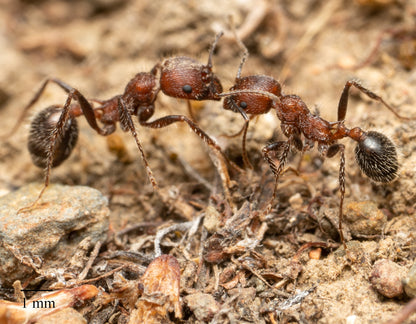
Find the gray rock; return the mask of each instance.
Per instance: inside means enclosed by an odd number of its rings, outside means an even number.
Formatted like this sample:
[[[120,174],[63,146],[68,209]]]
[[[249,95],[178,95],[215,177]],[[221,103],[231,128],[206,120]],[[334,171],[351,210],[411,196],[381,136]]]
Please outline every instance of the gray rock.
[[[29,206],[36,200],[43,185],[31,184],[0,198],[0,286],[9,286],[16,280],[24,281],[25,278],[34,274],[34,267],[38,274],[51,273],[60,269],[64,268],[76,251],[79,243],[89,236],[92,244],[106,239],[109,222],[108,200],[98,191],[88,187],[76,186],[50,185],[44,194],[38,206],[34,209],[17,213],[21,208]],[[29,262],[32,266],[28,267]]]

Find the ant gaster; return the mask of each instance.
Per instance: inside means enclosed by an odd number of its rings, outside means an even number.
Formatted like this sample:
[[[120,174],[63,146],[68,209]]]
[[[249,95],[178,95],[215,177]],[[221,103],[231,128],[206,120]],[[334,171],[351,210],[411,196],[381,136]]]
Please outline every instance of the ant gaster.
[[[339,231],[342,244],[346,247],[342,229],[343,209],[345,190],[345,146],[337,141],[348,136],[358,143],[355,152],[356,160],[361,170],[374,181],[386,183],[396,179],[398,172],[398,165],[397,154],[395,146],[389,138],[379,132],[371,131],[367,132],[358,127],[348,129],[345,124],[349,91],[351,87],[355,87],[370,98],[380,102],[398,117],[407,120],[411,119],[400,115],[379,96],[352,80],[346,82],[338,104],[338,118],[336,122],[329,122],[311,112],[298,95],[284,95],[280,83],[271,77],[262,75],[256,75],[241,77],[241,70],[248,54],[244,45],[237,39],[245,50],[237,75],[235,83],[228,93],[223,93],[219,96],[225,97],[224,108],[240,113],[245,119],[243,142],[243,158],[246,164],[250,165],[245,150],[245,136],[249,122],[248,114],[255,115],[267,113],[270,109],[274,109],[281,123],[281,130],[288,140],[271,143],[262,149],[263,156],[268,163],[275,177],[275,183],[273,196],[268,208],[276,197],[278,180],[285,166],[289,152],[293,146],[302,153],[313,148],[316,142],[319,151],[323,157],[333,158],[338,152],[340,156],[339,181],[340,198],[339,213]],[[278,156],[278,163],[274,162],[273,155]]]
[[[37,199],[29,209],[36,205],[42,196],[49,183],[51,168],[59,165],[69,156],[77,141],[78,133],[77,123],[75,118],[83,115],[90,126],[99,134],[105,136],[114,132],[119,121],[122,131],[130,131],[134,138],[141,154],[150,182],[156,191],[158,186],[147,160],[131,116],[137,116],[141,126],[153,128],[162,128],[176,122],[185,122],[202,140],[219,153],[229,163],[219,147],[200,127],[187,117],[182,115],[169,115],[153,121],[148,121],[154,113],[155,109],[154,104],[160,90],[168,96],[192,100],[221,100],[218,94],[222,92],[222,87],[218,78],[212,71],[212,57],[218,41],[223,33],[218,33],[209,53],[208,63],[204,65],[191,58],[185,57],[175,57],[167,59],[161,64],[156,64],[152,71],[138,73],[127,85],[123,93],[107,100],[87,100],[80,91],[55,78],[46,79],[43,84],[23,111],[11,133],[17,129],[27,112],[39,99],[49,82],[55,83],[68,94],[67,100],[63,106],[52,106],[45,109],[38,114],[32,122],[28,145],[34,164],[45,169],[45,179],[44,186]],[[91,102],[97,102],[99,106],[94,108]]]

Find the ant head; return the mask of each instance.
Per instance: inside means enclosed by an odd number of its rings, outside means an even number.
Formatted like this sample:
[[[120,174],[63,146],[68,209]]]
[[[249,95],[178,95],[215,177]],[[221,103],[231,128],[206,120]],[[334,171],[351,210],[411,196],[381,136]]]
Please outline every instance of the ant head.
[[[270,98],[260,94],[250,93],[253,90],[258,90],[270,93],[278,97],[282,95],[280,83],[271,77],[263,75],[254,75],[236,79],[236,84],[229,90],[234,91],[240,91],[242,92],[247,90],[247,93],[242,93],[231,97],[227,97],[224,99],[223,108],[227,110],[231,110],[235,112],[238,112],[236,105],[249,114],[261,114],[266,113],[273,107],[273,100]]]
[[[365,133],[364,132],[355,149],[356,160],[363,172],[369,177],[375,181],[386,183],[394,180],[397,176],[399,165],[398,164],[396,148],[392,141],[384,135],[378,132],[370,131]]]
[[[222,92],[222,87],[219,79],[212,71],[211,67],[207,65],[203,65],[194,59],[187,57],[175,57],[165,61],[161,67],[160,88],[165,94],[172,97],[193,100],[219,100],[218,94]]]
[[[58,106],[50,106],[37,114],[31,123],[30,132],[28,140],[28,148],[32,158],[33,163],[38,167],[45,168],[46,166],[49,148],[51,143],[51,137],[62,113],[62,109]],[[58,135],[55,146],[55,152],[53,152],[53,162],[52,166],[55,167],[59,165],[68,158],[77,142],[78,136],[78,127],[76,119],[73,117],[69,117],[61,134]]]

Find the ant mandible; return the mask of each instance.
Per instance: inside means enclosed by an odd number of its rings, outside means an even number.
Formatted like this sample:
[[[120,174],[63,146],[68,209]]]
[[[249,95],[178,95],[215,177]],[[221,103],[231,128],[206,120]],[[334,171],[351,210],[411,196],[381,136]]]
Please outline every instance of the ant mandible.
[[[191,58],[183,56],[166,59],[162,64],[158,63],[150,72],[141,72],[131,79],[125,88],[124,93],[103,101],[99,100],[87,100],[81,92],[58,79],[52,78],[45,80],[25,109],[10,133],[11,135],[17,129],[28,111],[40,98],[48,83],[54,83],[67,92],[68,96],[63,106],[51,106],[38,113],[32,121],[28,144],[28,148],[35,165],[45,168],[45,178],[44,185],[37,199],[28,209],[36,205],[48,186],[51,169],[59,165],[68,158],[77,141],[78,131],[76,118],[83,115],[91,128],[101,135],[106,136],[114,132],[119,121],[122,131],[130,131],[134,138],[141,155],[149,179],[154,189],[158,191],[158,185],[147,160],[131,116],[137,116],[141,126],[153,128],[162,128],[176,122],[185,122],[205,142],[212,148],[218,152],[225,161],[229,162],[218,145],[200,127],[187,117],[182,115],[169,115],[153,121],[148,121],[154,113],[155,109],[154,104],[160,90],[168,96],[192,100],[221,100],[218,94],[222,92],[222,87],[218,78],[212,71],[212,57],[219,39],[223,33],[217,34],[209,53],[208,62],[206,66]],[[94,108],[91,102],[97,102],[99,106]],[[221,168],[222,173],[227,168]],[[227,174],[224,179],[229,179]]]
[[[400,119],[409,120],[413,119],[399,115],[394,108],[384,101],[381,97],[364,87],[356,81],[352,80],[347,81],[342,92],[338,106],[338,117],[336,122],[329,122],[311,112],[298,95],[284,95],[280,83],[271,77],[263,75],[254,75],[241,77],[241,70],[249,52],[238,38],[240,44],[245,50],[239,68],[234,86],[226,93],[222,93],[220,97],[226,97],[224,101],[224,108],[240,113],[244,117],[245,123],[243,130],[243,158],[246,164],[249,165],[247,154],[245,150],[245,135],[250,121],[246,114],[255,115],[268,113],[273,107],[281,123],[281,130],[288,140],[275,142],[265,146],[262,150],[263,156],[268,163],[275,177],[275,183],[273,195],[267,211],[269,211],[276,196],[278,180],[286,164],[288,155],[292,147],[302,152],[312,149],[316,141],[320,154],[324,157],[333,158],[338,152],[340,156],[339,181],[340,198],[338,227],[341,240],[346,250],[346,248],[342,227],[345,189],[345,146],[337,141],[347,136],[357,142],[355,150],[356,160],[361,170],[374,181],[385,183],[390,182],[397,177],[399,168],[396,147],[388,137],[376,131],[365,131],[358,127],[350,129],[346,127],[345,122],[350,87],[354,87],[372,99],[381,103]],[[278,164],[273,159],[273,154],[278,156]]]

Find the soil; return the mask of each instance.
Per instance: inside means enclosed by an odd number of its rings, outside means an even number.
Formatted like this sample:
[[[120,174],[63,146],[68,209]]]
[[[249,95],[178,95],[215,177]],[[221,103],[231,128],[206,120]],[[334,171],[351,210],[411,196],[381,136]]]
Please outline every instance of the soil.
[[[133,138],[119,129],[109,138],[97,135],[84,118],[79,118],[80,131],[79,140],[70,158],[52,172],[51,183],[91,186],[109,198],[111,234],[97,259],[118,250],[129,251],[132,247],[145,255],[152,256],[154,236],[158,229],[204,216],[204,225],[182,242],[183,232],[169,234],[162,245],[163,253],[174,255],[182,266],[181,299],[196,292],[212,295],[219,304],[213,317],[216,322],[319,323],[380,323],[389,320],[410,300],[403,292],[392,298],[384,297],[370,282],[374,262],[388,258],[407,272],[415,261],[416,225],[416,121],[399,119],[380,103],[353,89],[350,96],[346,120],[347,127],[377,130],[391,138],[397,146],[401,168],[397,180],[383,185],[371,181],[361,173],[355,161],[353,140],[342,140],[346,147],[346,204],[371,201],[385,216],[376,218],[384,225],[365,223],[359,231],[349,230],[349,218],[345,224],[349,255],[345,254],[337,233],[339,200],[338,183],[339,155],[323,161],[316,149],[306,152],[302,158],[295,151],[289,157],[289,165],[300,170],[298,174],[288,171],[279,180],[277,196],[271,212],[266,215],[264,211],[273,191],[274,179],[267,163],[262,158],[260,149],[270,142],[284,139],[275,112],[251,119],[247,140],[248,156],[255,169],[241,173],[230,170],[232,184],[229,197],[225,196],[217,165],[218,159],[203,141],[185,125],[173,125],[158,130],[137,126],[138,134],[161,191],[154,194]],[[336,121],[338,102],[346,80],[357,79],[398,110],[401,115],[416,118],[416,72],[416,37],[415,30],[416,2],[412,0],[246,1],[163,1],[157,0],[31,1],[0,0],[0,131],[8,133],[45,78],[55,77],[80,90],[87,98],[106,99],[122,93],[129,80],[138,72],[150,71],[155,64],[171,56],[188,56],[205,63],[216,33],[224,31],[213,58],[214,71],[226,91],[233,85],[243,53],[230,29],[229,15],[250,54],[241,75],[266,74],[282,82],[284,94],[298,94],[310,108],[329,121]],[[0,195],[7,194],[26,184],[43,181],[43,171],[32,164],[26,145],[31,116],[50,105],[65,103],[66,93],[51,83],[16,133],[3,140],[0,149]],[[244,122],[240,115],[223,109],[219,101],[192,102],[195,118],[202,129],[215,139],[229,158],[242,169],[241,137],[229,138],[223,135],[238,133]],[[155,118],[175,114],[189,115],[186,101],[172,98],[160,93],[157,97]],[[169,321],[191,323],[198,319],[183,300],[183,318],[178,320],[171,313]],[[114,310],[113,322],[125,323],[128,319],[129,309],[119,304]],[[309,248],[314,253],[297,253],[306,242],[322,242]],[[91,320],[100,310],[90,307],[84,316]],[[131,270],[125,276],[134,279],[142,275]],[[109,290],[102,279],[95,284]],[[190,271],[191,264],[196,264],[199,271]]]

